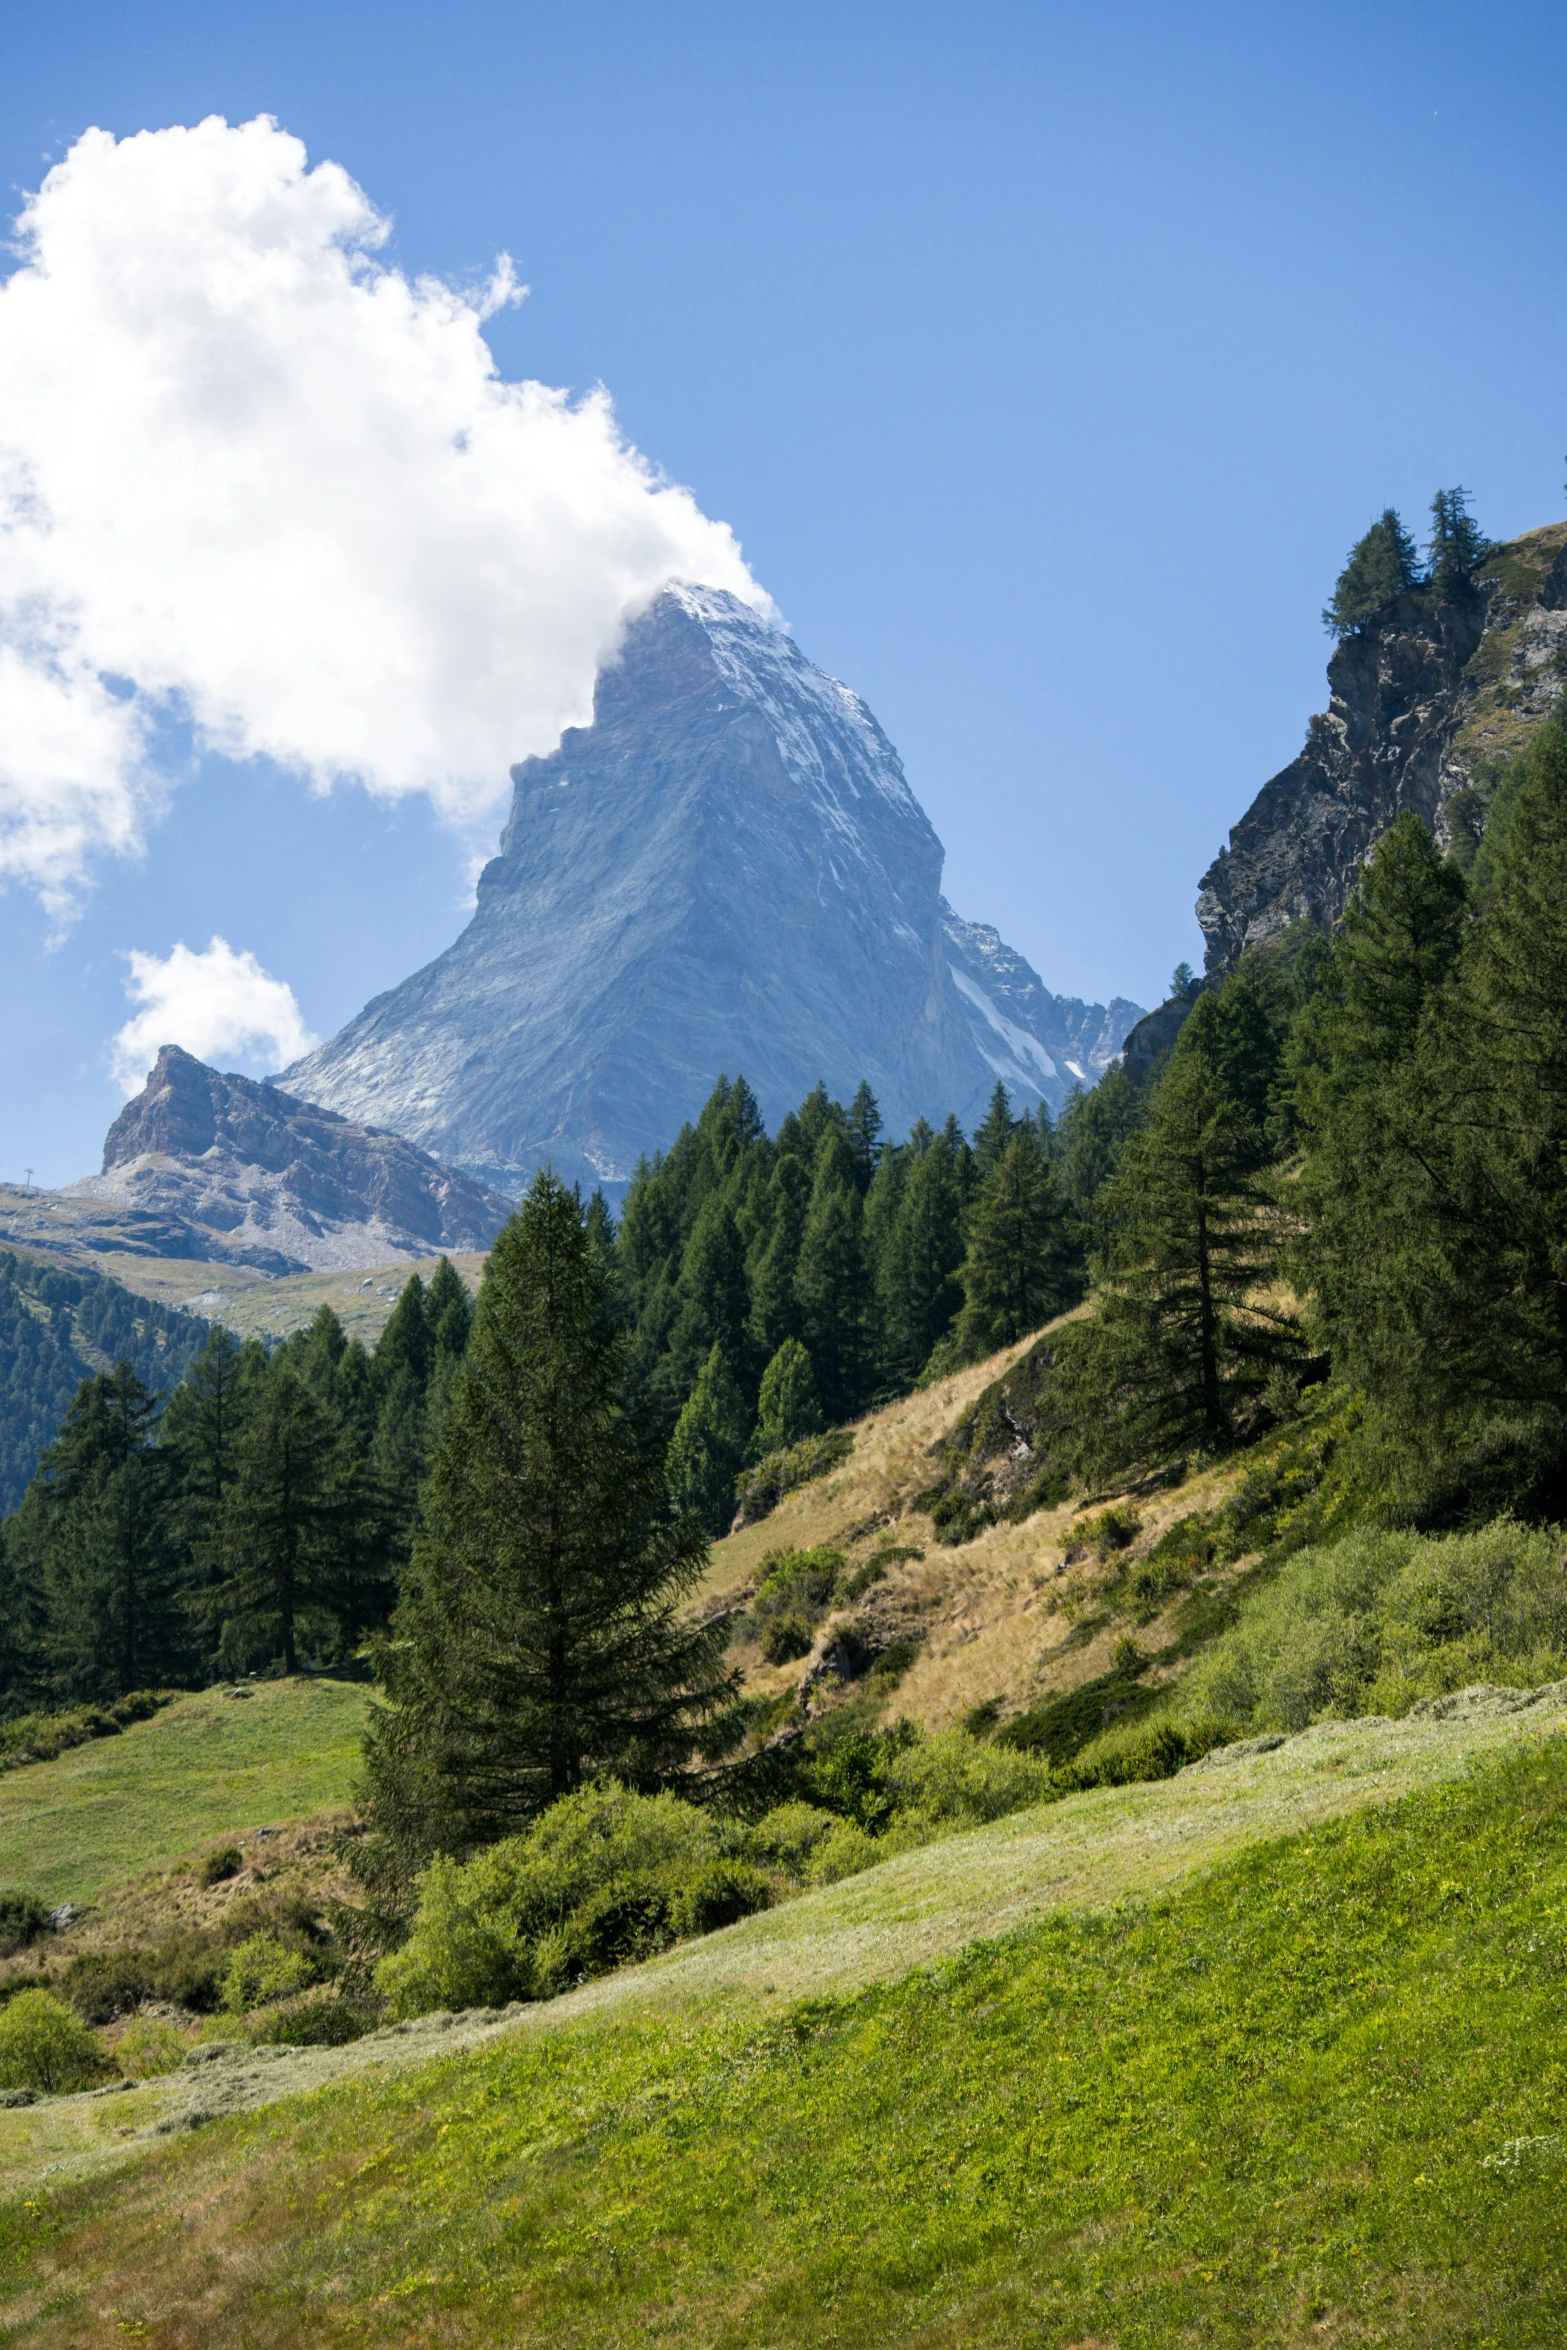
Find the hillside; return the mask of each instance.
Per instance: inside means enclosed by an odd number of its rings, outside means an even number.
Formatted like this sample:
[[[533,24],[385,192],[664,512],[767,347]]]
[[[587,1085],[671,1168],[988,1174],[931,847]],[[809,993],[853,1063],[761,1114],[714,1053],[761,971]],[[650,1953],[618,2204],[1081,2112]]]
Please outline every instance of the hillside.
[[[1549,1974],[1516,1965],[1567,1898],[1567,1745],[1517,1729],[1560,1721],[1560,1699],[1540,1712],[1314,1733],[1277,1752],[1154,1787],[1094,1794],[924,1851],[506,2025],[443,2019],[338,2053],[221,2058],[141,2091],[0,2116],[7,2159],[94,2167],[181,2113],[209,2124],[94,2184],[29,2196],[10,2242],[3,2309],[15,2340],[67,2344],[89,2308],[162,2345],[505,2337],[519,2342],[1042,2341],[1297,2343],[1306,2325],[1343,2341],[1548,2343],[1567,2313],[1555,2260],[1560,2154],[1551,2083],[1539,2063],[1556,1993]],[[279,2108],[276,2092],[346,2075],[310,2104]],[[256,2095],[273,2103],[257,2120],[219,2118]],[[1451,1777],[1490,1745],[1495,1759],[1465,1780]]]
[[[0,1884],[23,1884],[49,1902],[85,1906],[150,1869],[162,1871],[209,1837],[243,1837],[343,1808],[350,1798],[368,1692],[360,1685],[330,1680],[247,1683],[179,1696],[157,1714],[115,1736],[84,1743],[55,1759],[0,1773]]]
[[[204,1320],[135,1294],[122,1284],[81,1266],[68,1269],[31,1255],[0,1248],[0,1518],[16,1507],[46,1445],[52,1440],[81,1381],[125,1358],[149,1386],[166,1390],[178,1381],[207,1336]]]

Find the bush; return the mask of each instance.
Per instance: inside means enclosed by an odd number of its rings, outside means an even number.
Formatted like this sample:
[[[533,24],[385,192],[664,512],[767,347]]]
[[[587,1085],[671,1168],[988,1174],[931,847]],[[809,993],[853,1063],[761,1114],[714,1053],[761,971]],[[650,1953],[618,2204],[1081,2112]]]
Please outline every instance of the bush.
[[[1324,1716],[1406,1711],[1411,1702],[1483,1680],[1526,1686],[1567,1675],[1567,1584],[1561,1568],[1562,1534],[1554,1529],[1529,1530],[1504,1517],[1473,1533],[1426,1538],[1405,1532],[1365,1531],[1291,1556],[1182,1684],[1180,1712],[1228,1717],[1248,1731],[1295,1731]]]
[[[222,2003],[229,1953],[220,1937],[194,1928],[169,1937],[150,1957],[153,1995],[198,2014],[213,2014]]]
[[[580,1790],[556,1803],[524,1834],[503,1840],[464,1864],[440,1857],[424,1873],[414,1927],[406,1947],[380,1962],[375,1978],[393,2017],[545,1996],[674,1936],[669,1903],[702,1866],[720,1857],[718,1835],[710,1816],[670,1795],[639,1796],[611,1781]]]
[[[676,1896],[671,1908],[671,1921],[678,1936],[697,1936],[718,1930],[769,1907],[774,1896],[771,1885],[758,1869],[736,1860],[718,1860],[699,1870]]]
[[[804,1615],[791,1613],[774,1617],[766,1623],[762,1634],[761,1651],[764,1661],[775,1666],[797,1660],[808,1654],[813,1644],[813,1630]]]
[[[81,1954],[72,1960],[64,1972],[60,1987],[73,2008],[89,2024],[104,2025],[136,2010],[153,1992],[155,1971],[152,1953],[134,1948]]]
[[[50,1927],[51,1913],[44,1903],[32,1894],[17,1888],[0,1889],[0,1956],[10,1956],[20,1949],[27,1947]]]
[[[153,2018],[139,2017],[126,2028],[114,2045],[113,2060],[123,2074],[135,2080],[145,2080],[174,2070],[183,2062],[188,2046],[186,2039],[174,2026]]]
[[[828,1834],[818,1845],[811,1858],[807,1873],[808,1883],[814,1887],[829,1885],[862,1871],[886,1856],[881,1842],[853,1820],[839,1819],[832,1825]]]
[[[907,1561],[921,1561],[925,1554],[921,1547],[909,1545],[883,1545],[843,1580],[838,1595],[841,1602],[852,1603],[858,1600],[895,1565]]]
[[[1053,1789],[1050,1765],[1024,1753],[979,1743],[962,1731],[947,1731],[911,1743],[889,1759],[883,1779],[894,1808],[892,1835],[899,1836],[910,1825],[923,1834],[985,1823],[1046,1799]]]
[[[744,1831],[745,1849],[761,1867],[774,1869],[799,1882],[805,1878],[812,1854],[834,1828],[834,1815],[807,1801],[791,1800],[772,1809]]]
[[[316,1977],[318,1970],[307,1955],[268,1931],[253,1934],[232,1951],[223,1977],[223,2003],[230,2014],[243,2015],[269,2002],[285,1999],[307,1987]]]
[[[1082,1556],[1089,1549],[1102,1561],[1129,1547],[1141,1530],[1141,1520],[1136,1510],[1123,1507],[1107,1509],[1096,1517],[1082,1521],[1071,1530],[1066,1557]]]
[[[1112,1671],[1010,1719],[996,1734],[995,1746],[1042,1757],[1059,1769],[1116,1723],[1124,1723],[1152,1709],[1157,1701],[1156,1693]]]
[[[94,2085],[108,2070],[99,2040],[72,2008],[46,1990],[29,1990],[16,1995],[0,2012],[0,2089],[28,2089],[54,2096]]]
[[[199,1882],[206,1889],[234,1878],[244,1865],[242,1852],[238,1846],[229,1845],[208,1854],[200,1869]]]
[[[125,1727],[150,1717],[173,1699],[177,1691],[136,1692],[104,1705],[88,1705],[55,1714],[36,1713],[18,1716],[0,1726],[0,1772],[41,1760],[51,1760],[68,1749],[97,1738],[119,1734]]]
[[[316,1989],[271,2003],[256,2012],[248,2030],[248,2037],[259,2045],[344,2046],[375,2030],[381,2018],[380,2003]]]

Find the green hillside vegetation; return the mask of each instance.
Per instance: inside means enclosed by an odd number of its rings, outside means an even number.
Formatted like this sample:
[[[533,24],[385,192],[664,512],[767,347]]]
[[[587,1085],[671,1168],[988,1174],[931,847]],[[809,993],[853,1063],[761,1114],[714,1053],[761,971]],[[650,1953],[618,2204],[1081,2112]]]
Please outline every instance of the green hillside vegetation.
[[[220,1675],[343,1662],[389,1616],[417,1508],[417,1494],[468,1338],[472,1304],[460,1276],[442,1259],[429,1284],[410,1276],[372,1354],[347,1335],[329,1306],[270,1353],[255,1339],[242,1345],[225,1326],[193,1327],[201,1349],[166,1403],[126,1358],[82,1381],[19,1506],[0,1528],[0,1715],[114,1700],[152,1684],[199,1686]]]
[[[148,1387],[167,1389],[178,1382],[206,1337],[205,1326],[190,1316],[134,1295],[117,1282],[88,1271],[70,1270],[0,1249],[0,1516],[15,1509],[45,1447],[53,1440],[82,1381],[124,1359]]]
[[[10,1770],[0,1777],[0,1885],[23,1885],[49,1902],[92,1903],[108,1888],[184,1857],[205,1839],[283,1824],[348,1804],[356,1771],[368,1691],[345,1681],[252,1682],[240,1698],[220,1689],[178,1697],[151,1718],[42,1762]]]
[[[8,2244],[13,2339],[64,2346],[99,2308],[149,2342],[272,2344],[498,2338],[537,2343],[1058,2342],[1292,2344],[1309,2335],[1426,2344],[1555,2342],[1567,2318],[1559,2245],[1562,2169],[1555,1949],[1567,1890],[1567,1747],[1557,1738],[1443,1789],[1254,1851],[1193,1888],[1149,1907],[1045,1921],[887,1984],[758,2016],[623,2013],[542,2039],[508,2038],[413,2074],[362,2076],[310,2104],[222,2123],[118,2180],[23,2206]]]
[[[738,1080],[633,1185],[621,1223],[542,1174],[495,1246],[474,1306],[451,1268],[409,1285],[371,1354],[326,1311],[270,1356],[217,1332],[162,1414],[127,1364],[88,1380],[3,1539],[10,1704],[319,1662],[376,1673],[337,1881],[272,1887],[214,1845],[204,1900],[70,1954],[37,1926],[45,1874],[19,1851],[16,1938],[28,1946],[23,2033],[167,2029],[166,2062],[220,2019],[238,2048],[192,2086],[135,2093],[166,2121],[337,2078],[332,2097],[51,2208],[25,2270],[178,2340],[200,2295],[202,2339],[437,2338],[1080,2342],[1556,2339],[1563,2310],[1545,2217],[1561,2191],[1551,2028],[1564,1908],[1567,1438],[1567,731],[1547,724],[1493,788],[1483,856],[1447,861],[1410,814],[1387,831],[1331,941],[1300,925],[1196,997],[1162,1066],[1079,1099],[1055,1131],[996,1095],[983,1127],[882,1143],[874,1100],[812,1097],[770,1138]],[[0,1783],[67,1787],[208,1719],[206,1835],[238,1834],[249,1784],[217,1785],[242,1699],[211,1695]],[[1433,594],[1484,554],[1457,491],[1437,501]],[[450,2027],[469,2037],[450,2074],[371,2076]],[[80,1845],[105,1886],[128,1857],[85,1809]],[[70,2339],[67,2314],[26,2319],[39,2341]],[[247,2245],[214,2279],[215,2228]],[[340,1702],[287,1677],[298,1706]]]

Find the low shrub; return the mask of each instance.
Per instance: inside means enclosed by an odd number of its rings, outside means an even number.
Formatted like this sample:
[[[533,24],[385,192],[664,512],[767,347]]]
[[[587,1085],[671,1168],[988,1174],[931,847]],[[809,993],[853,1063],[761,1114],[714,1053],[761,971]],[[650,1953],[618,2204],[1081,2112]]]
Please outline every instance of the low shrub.
[[[379,2000],[346,1996],[336,1991],[317,1988],[278,2000],[254,2011],[247,2025],[247,2036],[259,2045],[340,2046],[349,2044],[377,2028],[383,2012]]]
[[[909,1545],[883,1545],[842,1580],[837,1596],[842,1603],[855,1603],[895,1565],[908,1561],[922,1561],[925,1554],[921,1547]]]
[[[1053,1790],[1050,1766],[1030,1755],[993,1744],[981,1744],[960,1730],[927,1736],[903,1745],[885,1764],[882,1783],[893,1807],[889,1836],[911,1841],[1000,1818],[1047,1798]]]
[[[100,2041],[73,2008],[44,1989],[22,1991],[0,2010],[0,2089],[31,2090],[50,2096],[91,2087],[109,2071]]]
[[[1125,1506],[1109,1508],[1093,1518],[1082,1520],[1070,1530],[1066,1552],[1068,1561],[1091,1553],[1104,1561],[1130,1546],[1141,1530],[1142,1520],[1135,1510]]]
[[[223,1977],[223,2003],[229,2014],[244,2015],[256,2008],[300,1992],[317,1979],[318,1970],[308,1955],[265,1929],[248,1937],[230,1953]]]
[[[137,2016],[115,2041],[112,2053],[114,2063],[125,2076],[135,2080],[146,2080],[174,2070],[183,2062],[189,2043],[175,2026],[155,2018]]]
[[[922,1643],[916,1636],[893,1640],[875,1656],[867,1686],[873,1690],[891,1691],[895,1688],[916,1660]]]
[[[714,1932],[771,1906],[774,1889],[760,1870],[741,1861],[723,1858],[701,1867],[676,1896],[671,1906],[671,1923],[680,1938]]]
[[[0,1956],[8,1957],[29,1946],[50,1927],[51,1913],[47,1906],[33,1894],[18,1888],[0,1889]]]
[[[231,1844],[209,1853],[204,1860],[199,1871],[199,1883],[209,1889],[238,1875],[244,1864],[243,1855],[239,1847]]]
[[[826,1886],[861,1872],[886,1857],[883,1843],[852,1819],[841,1819],[835,1822],[812,1854],[807,1871],[807,1882],[813,1887]]]
[[[1168,1720],[1151,1724],[1136,1735],[1101,1744],[1093,1753],[1085,1754],[1055,1777],[1056,1790],[1063,1792],[1167,1779],[1216,1747],[1231,1742],[1238,1735],[1235,1723],[1212,1720],[1195,1721],[1180,1725]]]
[[[136,2010],[154,1991],[156,1964],[153,1954],[145,1949],[127,1948],[118,1950],[84,1952],[71,1960],[61,1979],[61,1991],[80,2017],[90,2024],[102,2026]]]
[[[799,1883],[805,1880],[812,1855],[834,1828],[834,1816],[816,1804],[796,1799],[774,1807],[744,1831],[744,1849],[760,1867],[777,1871]]]
[[[1083,1748],[1113,1725],[1150,1711],[1158,1700],[1155,1692],[1143,1688],[1120,1671],[1109,1672],[1028,1710],[1006,1722],[996,1734],[994,1746],[1042,1757],[1058,1769],[1070,1763]]]
[[[777,1666],[800,1659],[810,1652],[814,1637],[811,1625],[802,1613],[788,1613],[772,1617],[764,1626],[761,1638],[761,1654],[766,1663]]]
[[[1369,1712],[1402,1714],[1414,1701],[1482,1681],[1528,1686],[1567,1675],[1567,1590],[1560,1529],[1527,1529],[1504,1517],[1472,1533],[1435,1536],[1372,1529],[1293,1553],[1265,1586],[1245,1601],[1238,1619],[1194,1668],[1181,1687],[1179,1713],[1223,1715],[1250,1731],[1296,1731],[1315,1719]]]
[[[525,1834],[502,1840],[466,1863],[440,1857],[424,1872],[414,1926],[406,1946],[379,1963],[375,1979],[394,2019],[429,2011],[552,1996],[557,1990],[675,1938],[670,1905],[683,1886],[722,1852],[712,1816],[667,1794],[647,1798],[607,1781],[557,1801]]]
[[[170,1937],[151,1954],[153,1995],[197,2014],[211,2015],[221,2007],[228,1962],[228,1947],[220,1935],[198,1929],[187,1929]]]

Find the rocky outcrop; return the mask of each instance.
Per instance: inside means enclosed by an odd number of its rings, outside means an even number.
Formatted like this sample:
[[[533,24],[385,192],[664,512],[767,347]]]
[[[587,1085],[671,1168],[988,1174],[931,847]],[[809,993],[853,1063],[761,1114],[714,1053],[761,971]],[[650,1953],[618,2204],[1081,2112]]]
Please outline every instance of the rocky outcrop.
[[[365,1127],[264,1084],[213,1070],[176,1046],[164,1047],[142,1093],[128,1103],[107,1133],[102,1173],[64,1188],[63,1200],[101,1203],[105,1223],[117,1221],[131,1250],[252,1267],[270,1274],[382,1265],[395,1258],[487,1249],[510,1211],[509,1202],[440,1164],[398,1136]]]
[[[1446,849],[1472,843],[1483,826],[1486,792],[1496,762],[1514,754],[1539,724],[1560,709],[1567,680],[1567,523],[1534,532],[1493,550],[1467,590],[1441,603],[1421,588],[1404,593],[1378,620],[1341,640],[1329,664],[1330,707],[1312,720],[1300,756],[1264,786],[1201,881],[1197,912],[1206,937],[1208,974],[1223,974],[1245,950],[1304,917],[1327,929],[1340,917],[1358,869],[1389,824],[1407,807],[1419,815]]]
[[[281,1079],[295,1093],[408,1136],[448,1161],[514,1192],[542,1162],[585,1184],[625,1182],[642,1154],[668,1145],[723,1074],[746,1076],[771,1124],[821,1079],[844,1097],[867,1078],[894,1133],[922,1117],[977,1119],[999,1075],[1021,1102],[1062,1102],[1075,1082],[1098,1075],[1139,1008],[1062,1002],[993,931],[961,921],[939,895],[943,852],[885,736],[859,697],[809,663],[782,629],[718,590],[668,590],[629,631],[621,657],[599,679],[592,727],[567,731],[555,753],[515,767],[513,809],[468,928],[447,952],[367,1009]]]

